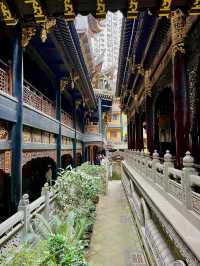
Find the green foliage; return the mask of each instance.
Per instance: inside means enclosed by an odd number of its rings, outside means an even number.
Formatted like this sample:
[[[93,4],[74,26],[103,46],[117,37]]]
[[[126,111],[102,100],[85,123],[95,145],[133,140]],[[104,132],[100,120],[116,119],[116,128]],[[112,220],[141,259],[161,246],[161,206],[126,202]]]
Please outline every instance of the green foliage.
[[[10,251],[5,258],[0,258],[0,265],[5,266],[58,266],[87,266],[88,264],[85,259],[84,254],[84,248],[88,245],[88,241],[85,235],[90,232],[95,219],[95,212],[96,208],[93,200],[102,190],[102,176],[105,175],[105,167],[90,165],[86,163],[74,170],[64,170],[60,172],[54,188],[57,193],[57,206],[60,211],[60,216],[54,216],[50,224],[46,221],[42,215],[37,214],[32,222],[32,226],[30,226],[30,233],[26,239],[26,244],[20,246],[17,250],[15,249]],[[27,244],[29,243],[34,243],[34,247]]]
[[[121,175],[115,170],[113,170],[112,173],[112,180],[120,180],[121,179]]]

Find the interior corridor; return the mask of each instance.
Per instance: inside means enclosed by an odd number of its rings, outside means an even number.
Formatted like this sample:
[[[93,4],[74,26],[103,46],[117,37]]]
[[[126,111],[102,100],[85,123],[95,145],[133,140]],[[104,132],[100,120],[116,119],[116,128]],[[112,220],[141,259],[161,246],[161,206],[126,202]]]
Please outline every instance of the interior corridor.
[[[141,245],[136,227],[133,221],[126,197],[125,196],[121,182],[122,181],[110,181],[109,186],[108,195],[101,198],[99,203],[97,207],[97,218],[94,226],[94,230],[91,243],[91,248],[88,255],[89,259],[89,265],[92,266],[141,266],[149,265],[146,259],[145,254]]]

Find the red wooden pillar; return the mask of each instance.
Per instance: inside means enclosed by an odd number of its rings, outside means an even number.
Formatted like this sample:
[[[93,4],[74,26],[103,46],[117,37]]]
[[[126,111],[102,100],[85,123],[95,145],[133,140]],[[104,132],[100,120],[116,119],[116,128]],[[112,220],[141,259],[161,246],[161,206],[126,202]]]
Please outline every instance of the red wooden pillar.
[[[151,155],[152,153],[153,155],[154,148],[153,131],[153,108],[152,97],[148,96],[146,98],[146,125],[147,141],[147,148]]]
[[[136,149],[140,149],[140,122],[139,115],[137,112],[135,115],[135,126],[136,130],[135,134],[136,132],[135,137],[135,143]]]
[[[130,119],[130,125],[129,123],[130,129],[129,128],[130,132],[130,149],[132,149],[133,136],[132,135],[133,131],[132,133],[132,122]]]
[[[133,149],[137,148],[135,146],[135,123],[133,120],[132,125],[132,149]]]
[[[189,114],[189,107],[187,93],[187,80],[185,63],[185,59],[184,52],[185,54],[184,41],[185,35],[184,31],[185,25],[185,17],[181,10],[177,10],[172,12],[171,17],[172,39],[172,57],[173,79],[174,108],[175,129],[176,145],[176,154],[177,164],[179,167],[181,163],[181,159],[189,148],[189,133],[190,129]]]

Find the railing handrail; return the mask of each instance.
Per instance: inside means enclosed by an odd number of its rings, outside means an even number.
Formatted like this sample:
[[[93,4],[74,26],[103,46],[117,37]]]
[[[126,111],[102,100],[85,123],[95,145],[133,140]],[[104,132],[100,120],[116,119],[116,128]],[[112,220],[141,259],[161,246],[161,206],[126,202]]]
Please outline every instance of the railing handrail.
[[[29,87],[33,89],[34,89],[35,93],[36,92],[46,100],[49,102],[55,107],[55,106],[54,102],[45,95],[33,85],[29,82],[26,80],[24,80],[24,85],[25,87],[27,83],[28,86],[30,86],[25,88],[29,89]]]

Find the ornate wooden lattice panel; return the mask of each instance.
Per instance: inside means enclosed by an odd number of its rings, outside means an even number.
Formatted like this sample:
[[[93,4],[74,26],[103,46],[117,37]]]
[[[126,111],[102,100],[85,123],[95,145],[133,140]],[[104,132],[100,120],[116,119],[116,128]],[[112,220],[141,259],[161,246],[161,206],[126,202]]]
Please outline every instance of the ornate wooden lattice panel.
[[[62,110],[61,117],[61,122],[66,125],[72,127],[73,127],[73,123],[72,118],[70,115],[63,111]]]
[[[0,91],[2,91],[8,94],[9,93],[8,86],[8,77],[7,72],[0,68]]]
[[[26,82],[24,84],[24,102],[31,106],[37,110],[46,114],[54,118],[55,118],[55,107],[52,101],[49,99],[39,91],[30,84]]]
[[[2,170],[6,173],[11,173],[11,151],[2,151],[4,152],[0,152],[0,169]]]

